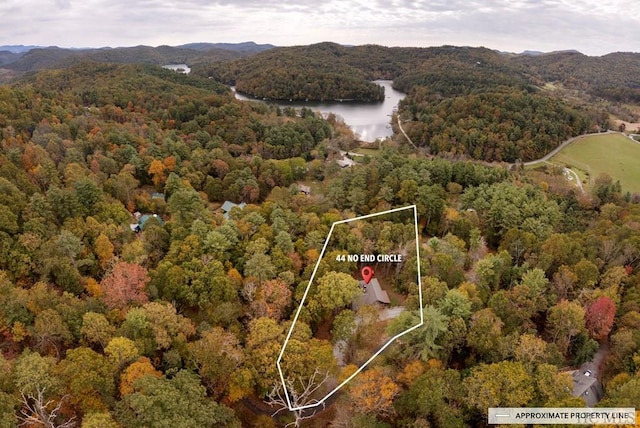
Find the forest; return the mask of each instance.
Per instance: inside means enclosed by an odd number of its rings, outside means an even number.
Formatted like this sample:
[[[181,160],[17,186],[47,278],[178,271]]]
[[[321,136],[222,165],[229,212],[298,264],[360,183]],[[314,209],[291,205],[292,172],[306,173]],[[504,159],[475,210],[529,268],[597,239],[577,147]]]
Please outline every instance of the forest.
[[[348,148],[354,138],[342,124],[305,109],[284,111],[262,103],[236,101],[228,88],[211,79],[182,75],[150,65],[123,65],[83,62],[66,69],[39,71],[0,88],[0,427],[33,426],[98,428],[139,427],[279,427],[289,424],[312,427],[457,427],[485,425],[487,407],[584,406],[582,399],[572,395],[571,369],[591,360],[599,349],[607,350],[600,376],[604,389],[603,407],[640,407],[640,212],[637,195],[621,194],[619,185],[606,176],[598,177],[591,193],[579,193],[557,171],[531,172],[406,152],[406,148],[389,140],[378,157],[365,156],[349,169],[335,163],[337,147]],[[282,410],[280,382],[275,361],[333,222],[415,203],[419,218],[420,251],[408,256],[420,260],[425,325],[393,344],[315,415]],[[416,109],[433,117],[463,101],[480,117],[500,115],[519,125],[532,156],[549,148],[545,140],[525,135],[527,126],[539,126],[541,135],[570,135],[588,124],[573,109],[524,90],[467,94]],[[286,361],[290,382],[333,383],[348,376],[355,368],[338,364],[331,351],[341,331],[319,335],[320,320],[341,305],[318,289],[313,296],[319,303],[295,339],[299,345]],[[389,335],[402,331],[419,317],[418,284],[405,279],[406,311],[384,325]],[[368,228],[337,236],[340,246],[358,249],[362,242],[393,241],[393,229]],[[355,313],[363,322],[342,320],[354,345],[368,343],[376,319]],[[443,120],[435,139],[455,125],[469,133],[481,126]],[[319,280],[333,282],[336,268],[328,263]],[[550,128],[539,117],[557,120],[574,129]],[[219,209],[224,201],[247,204],[224,213]],[[301,183],[314,184],[309,196],[298,191]]]
[[[415,144],[428,147],[430,153],[451,156],[461,156],[482,160],[514,163],[517,159],[526,161],[541,158],[564,140],[593,130],[593,122],[584,112],[569,106],[557,99],[515,90],[494,91],[448,98],[438,102],[429,101],[430,92],[416,90],[400,104],[417,119],[406,126],[408,134]]]
[[[314,101],[324,101],[339,100],[373,102],[384,100],[384,90],[380,86],[368,81],[363,71],[346,63],[333,60],[333,44],[326,43],[322,45],[327,48],[328,53],[318,52],[313,49],[293,50],[286,48],[277,48],[264,52],[254,61],[231,61],[200,65],[193,72],[225,83],[235,85],[237,91],[257,97],[277,100]]]
[[[313,45],[272,49],[249,57],[213,63],[201,63],[194,67],[193,73],[236,86],[238,90],[261,98],[293,100],[322,100],[351,99],[363,101],[376,101],[385,94],[375,95],[370,81],[378,79],[393,79],[393,87],[408,94],[398,112],[415,144],[434,154],[456,158],[512,162],[518,159],[527,161],[539,158],[568,138],[610,128],[609,112],[632,122],[638,117],[623,104],[638,102],[640,56],[632,53],[615,53],[599,57],[591,57],[575,52],[561,52],[538,55],[513,55],[482,48],[448,46],[424,48],[391,48],[372,45],[348,47],[326,42]],[[473,128],[479,134],[466,135]]]

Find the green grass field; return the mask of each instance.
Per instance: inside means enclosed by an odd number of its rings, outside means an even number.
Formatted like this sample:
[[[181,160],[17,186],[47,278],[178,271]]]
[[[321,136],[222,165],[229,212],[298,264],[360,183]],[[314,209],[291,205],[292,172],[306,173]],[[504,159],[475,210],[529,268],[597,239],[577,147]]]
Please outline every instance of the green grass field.
[[[633,142],[628,138],[618,134],[600,135],[586,137],[576,141],[565,148],[551,159],[552,163],[570,167],[583,178],[588,172],[591,180],[595,179],[600,173],[608,173],[614,180],[619,180],[623,191],[640,193],[640,169],[638,165],[640,158],[640,145]]]
[[[364,148],[357,148],[349,151],[355,153],[356,153],[364,155],[367,155],[371,157],[376,157],[380,155],[380,150],[376,149]]]

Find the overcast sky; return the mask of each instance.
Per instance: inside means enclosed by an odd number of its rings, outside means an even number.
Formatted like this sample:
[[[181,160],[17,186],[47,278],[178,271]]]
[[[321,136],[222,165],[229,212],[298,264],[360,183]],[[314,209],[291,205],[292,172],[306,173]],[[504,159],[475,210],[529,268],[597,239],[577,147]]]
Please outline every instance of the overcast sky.
[[[26,44],[67,47],[86,47],[150,45],[175,45],[193,42],[233,42],[252,41],[283,46],[308,44],[325,41],[356,45],[372,43],[390,46],[438,46],[443,44],[477,46],[516,52],[527,50],[545,51],[575,49],[590,55],[599,55],[614,51],[640,51],[640,0],[315,0],[0,0],[0,45]]]

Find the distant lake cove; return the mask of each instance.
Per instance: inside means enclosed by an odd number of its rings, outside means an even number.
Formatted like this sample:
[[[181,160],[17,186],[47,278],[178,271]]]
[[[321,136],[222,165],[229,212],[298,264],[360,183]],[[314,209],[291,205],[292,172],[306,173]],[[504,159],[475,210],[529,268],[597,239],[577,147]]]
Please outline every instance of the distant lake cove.
[[[384,139],[393,135],[390,122],[391,116],[401,100],[407,95],[392,88],[392,81],[386,80],[376,80],[373,82],[385,88],[385,101],[377,103],[349,102],[292,102],[269,100],[264,101],[282,107],[302,108],[306,107],[324,114],[332,113],[342,118],[346,124],[350,127],[360,141],[372,142],[378,139]],[[238,93],[232,88],[238,100],[261,100]]]
[[[185,74],[189,74],[191,70],[192,69],[185,64],[168,64],[161,67],[169,69],[171,69],[171,70]]]

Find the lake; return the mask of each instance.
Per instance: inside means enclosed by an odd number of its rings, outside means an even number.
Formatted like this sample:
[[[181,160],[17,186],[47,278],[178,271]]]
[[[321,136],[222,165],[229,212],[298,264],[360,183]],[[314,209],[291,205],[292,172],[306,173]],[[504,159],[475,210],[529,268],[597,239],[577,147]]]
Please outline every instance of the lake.
[[[385,101],[377,103],[347,102],[305,102],[267,101],[282,107],[290,107],[299,108],[306,107],[326,114],[331,113],[342,118],[361,141],[372,142],[378,139],[384,139],[393,135],[390,123],[391,116],[398,103],[407,95],[392,88],[392,81],[386,80],[378,80],[373,82],[385,87]],[[233,87],[236,99],[245,100],[256,100],[256,99],[236,92]]]
[[[186,64],[168,64],[161,67],[169,69],[171,69],[171,70],[185,74],[189,74],[191,70]]]

